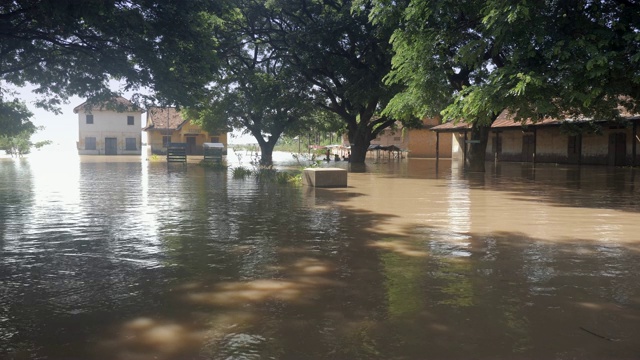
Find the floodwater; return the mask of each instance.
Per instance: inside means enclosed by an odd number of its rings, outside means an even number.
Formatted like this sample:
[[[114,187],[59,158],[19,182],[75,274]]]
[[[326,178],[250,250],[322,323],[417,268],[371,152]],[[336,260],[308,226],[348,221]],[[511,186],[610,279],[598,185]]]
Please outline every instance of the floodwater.
[[[33,156],[22,160],[0,159],[0,359],[532,359],[639,359],[640,351],[640,176],[635,169],[518,164],[489,165],[486,174],[463,174],[452,161],[412,160],[369,163],[364,172],[349,172],[347,189],[319,189],[262,183],[190,164],[185,166],[134,158]]]

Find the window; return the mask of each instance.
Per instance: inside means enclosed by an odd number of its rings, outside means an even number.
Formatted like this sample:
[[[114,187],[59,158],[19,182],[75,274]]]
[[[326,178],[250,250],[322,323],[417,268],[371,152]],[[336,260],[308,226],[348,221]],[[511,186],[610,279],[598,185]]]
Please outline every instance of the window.
[[[125,141],[125,150],[136,150],[137,148],[137,143],[136,138],[126,138]]]
[[[94,137],[86,137],[85,140],[85,150],[96,150],[96,138]]]
[[[171,141],[171,136],[163,136],[162,142],[163,146],[163,147],[167,147],[167,146]]]
[[[211,143],[219,143],[220,141],[219,142],[219,137],[211,137],[210,140]]]
[[[134,116],[127,116],[127,125],[134,125]]]
[[[87,114],[86,117],[86,124],[92,124],[94,123],[94,119],[92,114]]]

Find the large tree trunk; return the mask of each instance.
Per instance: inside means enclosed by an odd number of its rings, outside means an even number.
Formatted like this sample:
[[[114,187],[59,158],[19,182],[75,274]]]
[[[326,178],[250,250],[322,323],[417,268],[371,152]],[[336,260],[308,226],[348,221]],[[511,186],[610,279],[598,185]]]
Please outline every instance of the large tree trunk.
[[[274,145],[269,142],[263,142],[259,144],[260,146],[261,151],[260,160],[260,165],[267,166],[269,166],[273,164],[273,155],[272,157]]]
[[[281,133],[273,134],[266,141],[259,132],[255,131],[252,133],[256,139],[260,147],[261,152],[259,164],[263,166],[269,166],[273,165],[273,150],[278,139]]]
[[[474,123],[471,128],[471,136],[468,140],[467,151],[465,158],[465,170],[472,172],[485,172],[485,162],[486,148],[488,141],[491,126],[481,125]]]
[[[366,124],[359,124],[354,132],[349,134],[349,138],[351,145],[351,151],[350,162],[358,164],[364,164],[365,162],[367,152],[370,144],[370,140],[371,134],[369,129]]]

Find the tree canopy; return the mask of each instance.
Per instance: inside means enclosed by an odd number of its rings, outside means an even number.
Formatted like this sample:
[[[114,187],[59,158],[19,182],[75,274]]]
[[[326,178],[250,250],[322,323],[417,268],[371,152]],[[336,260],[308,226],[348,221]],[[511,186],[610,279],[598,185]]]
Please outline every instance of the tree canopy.
[[[294,132],[296,127],[303,123],[312,108],[308,98],[306,85],[300,81],[299,77],[284,66],[272,60],[259,60],[249,52],[245,52],[246,56],[230,60],[210,93],[210,97],[201,106],[189,108],[186,114],[207,129],[230,127],[236,129],[241,129],[254,137],[261,148],[260,164],[271,165],[273,149],[281,135],[288,130]],[[254,48],[254,52],[259,50]]]
[[[476,169],[482,170],[488,132],[484,131],[502,111],[507,110],[517,119],[539,119],[546,116],[559,117],[579,116],[605,119],[619,116],[619,105],[624,105],[627,110],[637,112],[640,92],[640,5],[637,1],[615,0],[594,1],[586,0],[559,1],[551,0],[540,2],[500,0],[459,2],[455,1],[412,0],[402,1],[375,0],[370,16],[374,23],[397,24],[392,41],[395,52],[392,71],[387,79],[389,83],[403,84],[407,87],[389,103],[385,113],[400,116],[410,113],[417,115],[443,115],[443,120],[468,121],[482,142],[471,146],[471,161],[477,155]]]
[[[14,136],[24,132],[35,131],[35,125],[30,120],[33,114],[24,103],[16,99],[6,102],[0,101],[0,136]]]
[[[73,94],[89,98],[111,96],[108,84],[110,78],[121,80],[126,84],[125,90],[135,90],[145,86],[158,98],[170,103],[188,103],[196,92],[203,88],[216,68],[215,40],[210,34],[223,3],[204,0],[193,0],[182,2],[162,0],[14,0],[0,2],[0,82],[21,86],[29,82],[37,87],[35,92],[42,95],[39,105],[51,110]],[[0,100],[8,95],[0,91]]]
[[[220,60],[219,71],[215,74],[213,81],[201,103],[187,110],[187,115],[207,129],[228,127],[241,130],[252,135],[261,147],[261,164],[269,166],[272,162],[272,151],[280,136],[286,131],[294,132],[306,120],[311,109],[309,86],[295,69],[281,57],[275,56],[273,45],[261,39],[264,30],[269,28],[268,19],[262,14],[263,7],[261,3],[239,1],[236,8],[223,16],[214,36],[220,41],[218,48]]]
[[[303,78],[314,104],[325,111],[336,114],[342,119],[352,145],[352,162],[363,162],[370,142],[384,129],[394,124],[395,119],[379,113],[402,85],[388,85],[383,80],[391,68],[391,48],[389,41],[393,28],[380,24],[374,24],[368,21],[366,7],[354,12],[352,0],[323,1],[315,0],[297,0],[293,1],[277,0],[260,2],[235,0],[240,13],[251,15],[247,32],[252,41],[270,45],[269,59],[277,59]]]

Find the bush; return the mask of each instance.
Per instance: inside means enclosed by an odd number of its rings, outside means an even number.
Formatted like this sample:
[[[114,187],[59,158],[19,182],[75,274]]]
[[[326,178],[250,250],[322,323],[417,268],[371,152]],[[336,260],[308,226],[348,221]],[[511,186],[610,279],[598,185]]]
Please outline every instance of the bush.
[[[251,170],[241,166],[240,166],[233,169],[233,178],[236,179],[243,179],[251,175]]]

